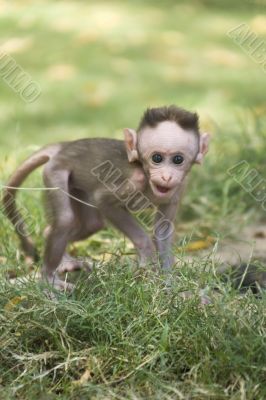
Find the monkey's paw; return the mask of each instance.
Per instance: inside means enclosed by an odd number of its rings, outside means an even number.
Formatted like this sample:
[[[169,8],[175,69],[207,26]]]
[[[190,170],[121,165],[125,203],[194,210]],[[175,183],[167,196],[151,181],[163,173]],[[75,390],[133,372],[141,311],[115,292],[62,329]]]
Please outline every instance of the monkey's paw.
[[[67,254],[66,253],[63,257],[62,261],[57,269],[58,274],[64,273],[71,272],[79,270],[84,270],[88,272],[89,273],[92,271],[93,263],[92,261],[86,258],[74,258]]]
[[[74,289],[75,285],[64,280],[61,280],[57,275],[57,274],[52,275],[54,276],[46,276],[42,277],[42,281],[45,283],[47,283],[53,287],[53,289],[57,290],[61,292],[66,292],[71,293]]]

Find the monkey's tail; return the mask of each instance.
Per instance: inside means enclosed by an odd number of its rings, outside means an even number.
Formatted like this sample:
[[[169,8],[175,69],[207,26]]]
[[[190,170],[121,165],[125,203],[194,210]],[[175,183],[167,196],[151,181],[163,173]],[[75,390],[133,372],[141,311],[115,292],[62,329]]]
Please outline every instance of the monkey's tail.
[[[26,255],[36,261],[39,259],[36,249],[28,232],[26,224],[16,204],[16,194],[20,186],[30,173],[39,167],[47,163],[53,155],[55,155],[60,149],[59,145],[52,145],[43,148],[33,154],[23,162],[10,178],[3,190],[2,199],[3,211],[6,215],[13,225],[21,243],[22,248]]]

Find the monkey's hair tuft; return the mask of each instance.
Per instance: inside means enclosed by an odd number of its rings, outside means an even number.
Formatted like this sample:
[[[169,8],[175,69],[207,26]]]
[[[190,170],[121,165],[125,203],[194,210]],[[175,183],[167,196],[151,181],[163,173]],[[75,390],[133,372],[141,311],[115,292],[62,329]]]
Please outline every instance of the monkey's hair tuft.
[[[147,127],[156,127],[160,123],[166,121],[171,121],[175,122],[179,125],[186,130],[194,130],[196,134],[199,134],[199,119],[197,113],[190,112],[184,109],[178,107],[174,105],[169,105],[171,106],[167,106],[152,108],[148,108],[144,113],[141,119],[137,130],[138,132]]]

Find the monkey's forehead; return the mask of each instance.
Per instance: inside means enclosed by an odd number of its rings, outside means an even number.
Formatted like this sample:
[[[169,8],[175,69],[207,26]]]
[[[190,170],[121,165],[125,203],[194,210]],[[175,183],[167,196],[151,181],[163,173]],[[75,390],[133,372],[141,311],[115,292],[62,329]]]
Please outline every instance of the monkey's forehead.
[[[174,122],[170,121],[166,121],[159,124],[154,128],[149,127],[145,128],[140,132],[139,137],[139,146],[140,150],[146,153],[148,151],[157,150],[163,152],[171,152],[180,151],[194,154],[198,147],[198,138],[195,132],[191,131],[185,130],[178,125]]]

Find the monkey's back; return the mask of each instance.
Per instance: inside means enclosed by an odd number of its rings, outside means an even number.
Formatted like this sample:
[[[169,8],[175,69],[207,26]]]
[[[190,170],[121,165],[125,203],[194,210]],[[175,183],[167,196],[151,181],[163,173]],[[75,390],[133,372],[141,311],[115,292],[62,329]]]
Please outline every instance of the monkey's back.
[[[58,153],[58,157],[66,158],[71,162],[78,162],[80,157],[83,164],[84,163],[92,168],[100,162],[110,159],[115,163],[116,159],[122,160],[127,163],[127,156],[124,141],[116,139],[96,138],[87,138],[74,141],[68,142],[63,143],[62,150]]]
[[[126,150],[125,145],[123,140],[100,138],[91,138],[69,142],[62,143],[62,148],[53,161],[59,166],[63,166],[71,172],[71,182],[74,187],[86,191],[90,188],[93,189],[101,183],[96,170],[103,168],[103,174],[106,169],[106,174],[111,173],[121,182],[124,180],[129,178],[134,171],[138,163],[129,163]]]

